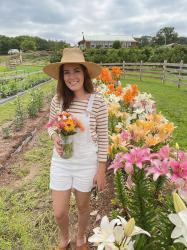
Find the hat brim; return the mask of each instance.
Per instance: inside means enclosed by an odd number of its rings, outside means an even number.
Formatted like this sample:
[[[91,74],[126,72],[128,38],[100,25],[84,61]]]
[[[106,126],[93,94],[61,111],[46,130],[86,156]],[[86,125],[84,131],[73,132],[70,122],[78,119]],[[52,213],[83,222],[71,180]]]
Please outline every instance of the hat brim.
[[[69,64],[71,62],[59,62],[55,63],[52,63],[48,65],[46,65],[43,69],[44,72],[53,78],[57,80],[59,79],[59,69],[61,65],[65,64]],[[101,72],[102,67],[97,64],[92,62],[76,62],[76,64],[80,64],[84,65],[87,69],[91,79],[96,78]],[[73,61],[72,63],[74,63]]]

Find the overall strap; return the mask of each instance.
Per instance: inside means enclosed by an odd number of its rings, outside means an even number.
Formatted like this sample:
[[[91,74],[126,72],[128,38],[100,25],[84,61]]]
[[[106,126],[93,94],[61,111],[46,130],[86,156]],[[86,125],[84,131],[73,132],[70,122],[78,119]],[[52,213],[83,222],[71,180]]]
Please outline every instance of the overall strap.
[[[89,99],[88,104],[86,111],[89,113],[91,113],[92,108],[94,99],[95,98],[95,94],[91,94]]]

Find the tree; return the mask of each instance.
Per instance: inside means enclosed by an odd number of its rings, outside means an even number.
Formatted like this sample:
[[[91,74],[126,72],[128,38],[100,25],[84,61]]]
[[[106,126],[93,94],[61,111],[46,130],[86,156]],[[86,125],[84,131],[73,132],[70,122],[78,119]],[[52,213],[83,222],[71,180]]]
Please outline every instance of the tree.
[[[176,42],[178,38],[178,36],[177,31],[176,33],[174,27],[163,27],[165,28],[161,28],[157,33],[153,40],[154,40],[154,43],[158,45],[164,45]]]
[[[178,42],[180,44],[187,44],[187,37],[178,37],[177,43]]]
[[[10,38],[6,37],[7,36],[0,35],[0,54],[7,54],[9,49],[10,49]]]
[[[113,42],[113,46],[111,46],[115,49],[117,49],[121,48],[121,42],[118,40],[117,40]]]
[[[34,41],[27,39],[25,39],[21,44],[21,49],[25,51],[30,50],[36,50],[36,43]]]
[[[140,48],[141,47],[148,46],[152,44],[152,37],[150,36],[145,35],[143,36],[139,37],[141,38],[136,38],[136,39],[139,43]]]

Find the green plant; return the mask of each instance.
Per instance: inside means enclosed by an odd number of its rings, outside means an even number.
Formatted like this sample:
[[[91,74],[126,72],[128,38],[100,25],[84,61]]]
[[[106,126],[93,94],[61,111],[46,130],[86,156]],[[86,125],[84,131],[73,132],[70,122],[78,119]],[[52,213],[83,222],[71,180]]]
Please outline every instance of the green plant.
[[[40,90],[38,91],[32,91],[30,95],[30,99],[29,103],[27,107],[29,117],[33,118],[37,116],[37,114],[41,109],[43,105],[43,97],[44,95],[42,91]]]
[[[30,100],[27,107],[29,117],[33,118],[37,116],[38,108],[37,94],[36,91],[32,91],[30,95]]]
[[[174,208],[173,207],[172,199],[171,195],[166,192],[162,192],[167,184],[166,182],[163,183],[163,179],[158,180],[156,184],[151,178],[146,176],[144,169],[140,169],[134,164],[134,169],[132,177],[133,185],[130,190],[126,187],[125,182],[127,177],[123,170],[117,170],[114,181],[115,189],[115,211],[117,211],[119,207],[121,216],[126,216],[126,220],[127,219],[132,216],[135,220],[138,227],[139,226],[151,234],[151,238],[147,237],[144,235],[139,235],[135,244],[135,250],[152,249],[163,249],[167,250],[172,249],[185,249],[179,244],[174,244],[171,238],[171,234],[173,227],[168,218],[168,214],[173,212]],[[117,213],[113,212],[112,215],[113,216],[117,215]]]
[[[44,94],[41,90],[40,88],[39,91],[37,93],[37,105],[38,111],[40,111],[43,105],[44,101]]]
[[[18,132],[23,126],[24,122],[24,110],[22,106],[22,104],[20,100],[20,98],[21,97],[17,96],[15,102],[15,107],[16,105],[15,112],[15,127]]]
[[[11,137],[11,128],[9,127],[4,127],[2,128],[3,138],[6,139],[7,139]]]

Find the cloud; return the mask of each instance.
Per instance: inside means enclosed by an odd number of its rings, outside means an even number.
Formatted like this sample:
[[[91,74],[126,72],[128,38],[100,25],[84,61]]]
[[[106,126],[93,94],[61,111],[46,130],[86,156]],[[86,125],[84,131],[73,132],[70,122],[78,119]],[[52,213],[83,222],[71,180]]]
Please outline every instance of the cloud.
[[[65,40],[66,42],[77,43],[82,37],[82,32],[88,35],[105,34],[118,34],[139,36],[144,35],[155,35],[158,30],[165,26],[173,26],[180,36],[187,36],[186,24],[187,20],[186,14],[187,8],[186,0],[180,0],[176,1],[172,0],[156,0],[158,1],[150,0],[107,0],[103,1],[97,0],[92,1],[82,0],[26,0],[28,1],[22,0],[5,0],[7,1],[2,1],[0,11],[0,34],[9,36],[24,35],[31,35],[43,37],[47,39]]]

